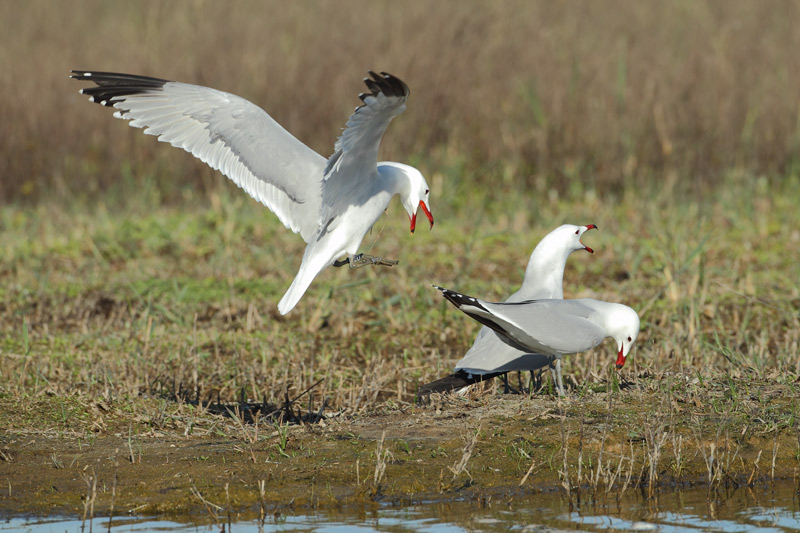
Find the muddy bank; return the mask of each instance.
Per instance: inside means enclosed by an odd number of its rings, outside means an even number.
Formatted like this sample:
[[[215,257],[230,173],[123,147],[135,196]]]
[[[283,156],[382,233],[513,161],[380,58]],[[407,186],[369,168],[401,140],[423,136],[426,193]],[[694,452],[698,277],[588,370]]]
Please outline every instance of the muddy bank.
[[[634,388],[609,394],[590,392],[561,401],[548,397],[477,395],[461,398],[440,398],[425,406],[410,406],[359,416],[334,415],[315,425],[240,425],[238,431],[222,431],[224,421],[204,432],[176,428],[126,417],[124,401],[98,406],[92,401],[66,425],[51,421],[65,411],[65,399],[49,397],[32,400],[26,413],[8,411],[18,403],[7,397],[0,400],[6,425],[0,434],[0,511],[7,512],[83,513],[88,500],[96,514],[119,513],[183,513],[224,509],[249,510],[336,506],[354,504],[461,498],[510,498],[524,490],[601,491],[612,485],[611,493],[639,488],[646,494],[674,484],[710,483],[712,488],[797,476],[800,453],[795,386],[763,383],[748,396],[729,397],[722,382],[717,388],[705,384],[705,395],[689,394],[687,388],[657,393]],[[164,400],[139,399],[156,409],[165,410]],[[100,422],[92,411],[106,414]]]

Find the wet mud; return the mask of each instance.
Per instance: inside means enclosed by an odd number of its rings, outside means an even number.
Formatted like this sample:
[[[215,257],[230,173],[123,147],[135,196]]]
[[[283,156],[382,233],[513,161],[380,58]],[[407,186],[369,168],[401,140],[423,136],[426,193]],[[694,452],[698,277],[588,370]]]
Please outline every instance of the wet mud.
[[[39,401],[34,413],[9,413],[10,399],[0,401],[8,424],[0,432],[0,512],[9,513],[176,514],[239,512],[279,513],[297,509],[460,499],[509,499],[529,491],[600,492],[607,494],[637,489],[646,495],[677,486],[704,485],[711,487],[751,485],[767,479],[797,478],[800,438],[793,413],[797,405],[792,386],[764,386],[758,399],[715,402],[713,396],[702,398],[629,390],[567,398],[486,395],[435,398],[431,403],[357,415],[333,414],[316,424],[240,426],[240,432],[207,431],[199,437],[191,431],[149,427],[113,403],[99,408],[93,404],[67,428],[48,420],[42,410],[64,410],[63,398]],[[100,424],[91,410],[106,413]]]

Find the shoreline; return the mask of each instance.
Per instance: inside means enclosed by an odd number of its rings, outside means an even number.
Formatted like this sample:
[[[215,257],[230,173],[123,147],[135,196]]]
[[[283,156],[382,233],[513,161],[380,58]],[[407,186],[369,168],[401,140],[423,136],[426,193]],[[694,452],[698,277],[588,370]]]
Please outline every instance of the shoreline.
[[[514,395],[496,396],[440,397],[427,406],[409,406],[365,415],[330,417],[316,425],[241,426],[239,434],[230,432],[225,436],[182,436],[173,428],[131,431],[132,421],[114,420],[115,405],[108,406],[106,429],[97,433],[18,426],[0,433],[1,466],[5,482],[0,490],[0,509],[5,513],[84,513],[84,503],[93,498],[95,516],[107,514],[113,504],[116,513],[188,514],[211,505],[245,512],[249,509],[316,509],[366,505],[512,497],[538,491],[567,491],[563,474],[566,470],[572,495],[596,491],[610,498],[635,489],[647,497],[677,487],[707,485],[710,491],[721,487],[750,486],[767,481],[797,479],[800,457],[797,423],[777,427],[765,412],[744,416],[733,404],[727,413],[716,413],[709,402],[689,402],[672,392],[667,400],[640,387],[612,393],[594,393],[562,400]],[[791,398],[778,389],[768,407],[789,412]]]

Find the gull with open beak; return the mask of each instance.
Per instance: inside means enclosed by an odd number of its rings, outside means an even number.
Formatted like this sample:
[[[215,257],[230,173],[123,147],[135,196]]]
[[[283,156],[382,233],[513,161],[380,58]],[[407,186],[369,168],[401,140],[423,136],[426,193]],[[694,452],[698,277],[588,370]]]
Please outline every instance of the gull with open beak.
[[[370,72],[370,77],[363,80],[370,92],[360,95],[363,104],[351,115],[330,157],[326,159],[306,146],[273,120],[263,109],[240,97],[211,88],[136,75],[80,70],[72,70],[71,78],[92,82],[97,86],[80,90],[93,102],[116,108],[115,117],[128,120],[130,125],[188,152],[221,172],[276,214],[286,227],[301,235],[307,244],[298,273],[277,307],[282,315],[293,309],[317,275],[328,266],[349,264],[351,268],[367,264],[393,265],[397,262],[357,253],[363,238],[386,209],[392,197],[398,195],[410,218],[410,230],[414,233],[418,208],[422,209],[432,228],[434,220],[429,207],[429,187],[422,174],[415,168],[399,163],[377,161],[379,144],[391,120],[404,111],[410,91],[405,83],[391,74]]]
[[[564,394],[561,376],[561,359],[546,354],[532,353],[518,349],[503,342],[491,328],[484,326],[479,332],[472,346],[456,364],[454,373],[421,386],[417,394],[422,396],[435,392],[444,392],[461,389],[474,383],[489,380],[512,371],[535,371],[549,366],[559,394]],[[582,242],[582,237],[587,231],[598,228],[595,224],[581,225],[564,224],[547,234],[537,245],[530,256],[520,289],[507,298],[504,302],[517,302],[536,299],[563,299],[563,276],[568,258],[574,252],[582,250],[594,253],[593,249]]]

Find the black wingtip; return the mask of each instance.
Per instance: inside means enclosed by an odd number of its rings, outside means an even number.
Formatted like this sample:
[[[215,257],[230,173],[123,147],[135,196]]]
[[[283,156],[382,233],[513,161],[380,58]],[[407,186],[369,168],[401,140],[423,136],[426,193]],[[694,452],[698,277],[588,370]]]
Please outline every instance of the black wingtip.
[[[441,287],[436,285],[432,285],[433,287],[442,292],[443,296],[460,310],[463,305],[468,305],[482,309],[485,309],[476,298]]]
[[[91,101],[106,106],[112,106],[116,103],[124,100],[126,96],[161,90],[169,80],[145,76],[120,73],[72,69],[70,73],[70,79],[93,82],[96,86],[82,89],[81,93],[89,96]]]
[[[136,84],[140,85],[144,84],[148,85],[159,86],[171,80],[146,76],[114,72],[72,69],[70,72],[70,78],[81,80],[92,81],[99,85],[125,85]]]
[[[432,283],[432,287],[433,287],[441,292],[444,297],[449,301],[458,307],[460,306],[448,295],[452,294],[459,294],[452,291],[443,287],[433,284]]]
[[[368,78],[362,79],[370,91],[371,95],[376,96],[380,93],[392,97],[408,97],[410,94],[410,90],[406,84],[398,78],[386,72],[377,73],[369,69],[368,73],[372,79]]]
[[[417,396],[420,398],[426,397],[434,393],[446,393],[455,390],[483,381],[488,381],[501,374],[499,373],[491,373],[480,375],[470,374],[462,370],[458,370],[452,374],[435,381],[421,385],[417,392]]]
[[[378,74],[371,70],[367,71],[372,78],[366,77],[362,79],[370,92],[359,94],[359,98],[364,103],[356,108],[355,113],[366,106],[366,98],[371,96],[375,97],[382,93],[388,97],[406,98],[410,95],[410,91],[407,85],[401,80],[392,75],[385,72]]]

